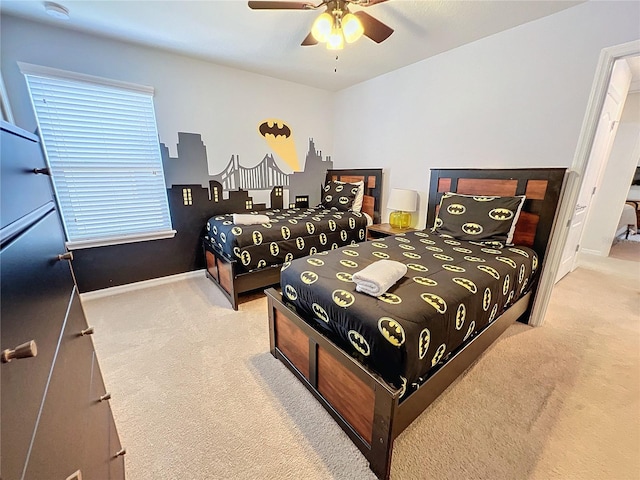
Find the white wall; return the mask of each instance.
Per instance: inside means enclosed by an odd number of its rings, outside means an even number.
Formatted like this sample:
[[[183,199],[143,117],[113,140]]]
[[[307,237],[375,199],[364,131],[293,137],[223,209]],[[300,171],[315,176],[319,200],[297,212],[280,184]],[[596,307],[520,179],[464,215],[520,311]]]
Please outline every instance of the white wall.
[[[627,97],[609,159],[604,171],[602,182],[593,202],[581,241],[581,250],[586,253],[602,256],[608,255],[633,175],[638,162],[640,143],[640,93],[631,93]]]
[[[62,69],[155,87],[155,104],[160,140],[169,147],[171,156],[176,156],[177,132],[201,133],[207,149],[210,174],[217,174],[226,166],[232,154],[240,155],[242,165],[250,167],[260,162],[270,150],[256,128],[266,118],[273,117],[285,120],[292,128],[299,160],[303,167],[309,137],[314,137],[317,147],[326,155],[332,152],[332,93],[326,91],[226,67],[179,55],[49,26],[6,15],[1,15],[1,69],[17,125],[33,132],[36,126],[24,78],[17,66],[17,61]],[[286,173],[292,170],[282,161],[279,165]]]
[[[419,190],[421,198],[420,225],[424,225],[430,168],[455,167],[530,167],[569,166],[572,162],[600,51],[604,48],[640,38],[640,4],[636,2],[589,2],[458,48],[339,92],[335,98],[334,162],[336,166],[385,167],[385,190],[396,187]]]

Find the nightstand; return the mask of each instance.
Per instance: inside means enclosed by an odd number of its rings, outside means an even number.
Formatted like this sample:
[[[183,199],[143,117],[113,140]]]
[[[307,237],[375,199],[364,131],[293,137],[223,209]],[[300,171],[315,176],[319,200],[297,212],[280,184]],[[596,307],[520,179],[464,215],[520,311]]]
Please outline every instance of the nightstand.
[[[393,228],[388,222],[383,224],[375,224],[367,227],[367,238],[368,240],[381,238],[414,231],[418,230],[413,228],[407,228],[401,229]]]

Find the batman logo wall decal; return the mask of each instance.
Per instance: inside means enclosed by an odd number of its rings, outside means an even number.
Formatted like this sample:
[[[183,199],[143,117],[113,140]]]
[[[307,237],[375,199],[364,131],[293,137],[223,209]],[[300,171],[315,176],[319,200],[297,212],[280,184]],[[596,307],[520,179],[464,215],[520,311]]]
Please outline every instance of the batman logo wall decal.
[[[472,198],[476,201],[485,202],[494,200],[494,199],[498,197],[486,196],[475,196]]]
[[[288,139],[291,135],[291,130],[285,123],[272,120],[270,121],[265,121],[259,125],[259,131],[262,136],[266,138],[266,135],[269,134],[275,137],[281,136]]]
[[[354,330],[349,330],[348,337],[351,343],[356,350],[365,356],[369,356],[370,352],[370,348],[365,338],[360,334]]]
[[[349,226],[351,230],[355,229],[356,225],[356,222],[354,218],[350,217],[348,221]]]
[[[436,242],[432,240],[427,238],[423,238],[419,240],[422,243],[429,245],[434,245],[435,243]]]
[[[300,278],[302,282],[308,285],[310,285],[314,283],[318,280],[318,276],[315,272],[309,271],[304,271],[300,274]]]
[[[229,220],[225,220],[227,221],[223,221],[222,224],[223,225],[227,226],[232,224],[233,222]]]
[[[336,192],[341,192],[343,189],[344,188],[343,185],[337,185],[335,189]]]
[[[403,243],[410,243],[411,241],[403,236],[403,234],[398,234],[394,237],[396,241]]]
[[[231,232],[236,236],[241,234],[242,232],[242,228],[236,226],[232,228]]]
[[[290,300],[294,301],[298,298],[297,292],[294,287],[289,284],[287,284],[284,289],[285,293],[285,294]]]
[[[293,253],[290,252],[285,255],[285,261],[289,262],[293,260]]]
[[[485,253],[497,255],[502,253],[502,251],[500,250],[489,248],[481,248],[481,251]]]
[[[508,273],[505,277],[503,284],[503,295],[507,295],[507,293],[509,289],[510,281]]]
[[[452,280],[453,282],[466,289],[473,294],[477,293],[478,290],[476,284],[472,281],[468,279],[459,277],[454,277]]]
[[[437,311],[442,314],[446,313],[447,308],[447,304],[443,298],[435,294],[429,293],[422,293],[420,296],[424,301],[430,305]]]
[[[279,247],[277,243],[275,242],[271,242],[270,245],[270,252],[273,256],[277,256],[279,253]]]
[[[329,194],[325,196],[325,202],[331,202],[332,198],[333,199],[332,195]]]
[[[418,254],[413,252],[403,252],[403,255],[409,258],[414,259],[420,259],[421,257],[422,256]]]
[[[373,251],[372,254],[374,256],[381,259],[388,259],[389,257],[389,255],[383,252],[377,251]]]
[[[252,236],[254,244],[255,245],[259,245],[262,243],[263,239],[261,232],[257,231],[253,231]]]
[[[382,301],[389,304],[396,305],[401,303],[402,301],[401,297],[392,293],[386,292],[377,297],[377,298]]]
[[[324,265],[324,261],[318,258],[307,258],[306,262],[314,266],[320,266]]]
[[[266,265],[266,261],[263,259],[261,259],[258,261],[257,268],[264,268]]]
[[[356,268],[358,267],[358,263],[354,262],[354,261],[342,259],[339,263],[344,266],[350,268]]]
[[[528,258],[529,258],[529,254],[525,251],[521,249],[512,247],[513,248],[509,248],[510,251],[525,257]]]
[[[355,257],[359,256],[359,253],[353,250],[345,250],[342,252],[346,255],[350,256]]]
[[[435,246],[426,246],[425,249],[436,252],[440,253],[443,252],[443,249],[439,247]]]
[[[490,305],[491,301],[491,292],[489,288],[487,287],[484,292],[483,299],[483,311],[487,311]]]
[[[433,254],[433,257],[440,260],[445,261],[451,261],[455,260],[451,257],[447,255],[436,253],[437,254]]]
[[[378,248],[382,248],[384,249],[388,248],[388,245],[384,244],[386,243],[378,242],[372,242],[372,245]]]
[[[494,268],[489,266],[484,265],[480,265],[476,267],[483,272],[487,273],[493,277],[497,280],[499,280],[500,279],[500,275],[498,271]]]
[[[314,245],[313,247],[311,247],[309,251],[309,255],[315,255],[317,253],[317,249]]]
[[[445,270],[458,273],[462,273],[466,271],[465,268],[456,265],[444,264],[442,266]]]
[[[327,241],[327,237],[325,233],[321,233],[319,238],[320,242],[322,245],[326,245]]]
[[[224,244],[225,242],[226,244],[226,234],[224,232],[220,232],[220,238]]]
[[[496,261],[497,260],[510,266],[514,269],[518,268],[517,267],[517,265],[515,261],[510,258],[506,257],[496,257]]]
[[[447,207],[447,211],[449,214],[456,215],[461,215],[465,213],[466,212],[466,208],[464,205],[460,204],[451,204]]]
[[[340,237],[343,242],[347,240],[348,236],[346,230],[341,230],[340,235]]]
[[[421,237],[428,238],[429,236],[429,234],[419,231],[418,232],[414,232],[414,235]]]
[[[335,231],[336,227],[336,222],[333,220],[329,220],[328,223],[328,225],[331,231]]]
[[[337,306],[345,308],[351,306],[355,301],[355,296],[351,293],[345,290],[341,289],[337,289],[332,292],[332,298],[334,302]]]
[[[297,224],[298,222],[298,220],[294,218],[293,219],[289,219],[288,222],[291,224]]]
[[[456,315],[456,327],[455,325],[456,330],[460,330],[464,324],[464,323],[466,316],[466,308],[464,304],[460,304],[457,310]]]
[[[533,257],[532,266],[532,271],[535,271],[537,269],[538,265],[538,260],[537,256],[535,256]]]
[[[291,263],[292,262],[288,261],[284,263],[283,264],[281,268],[281,271],[283,271],[287,269],[291,264]]]
[[[322,307],[318,304],[314,302],[313,304],[312,302],[312,310],[316,317],[325,322],[325,323],[329,323],[330,320],[328,315],[324,308]]]
[[[217,235],[218,230],[216,225],[215,224],[212,228],[212,232]]]
[[[501,221],[509,220],[514,217],[514,212],[508,209],[504,208],[497,208],[490,210],[489,214],[488,214],[490,218],[494,220]]]
[[[405,244],[400,244],[399,247],[405,250],[415,250],[415,247],[411,246],[413,245]]]
[[[241,252],[240,247],[236,246],[234,246],[233,249],[234,254],[236,257],[240,257],[241,256]]]
[[[490,322],[492,322],[496,317],[498,305],[496,304],[495,304],[492,309],[490,314],[489,321]]]
[[[428,268],[427,267],[420,264],[414,263],[408,263],[407,266],[409,268],[416,271],[423,272],[427,272],[428,270]]]
[[[421,285],[433,287],[438,285],[437,281],[431,279],[426,277],[418,276],[416,276],[412,278],[413,281]]]
[[[337,272],[336,274],[336,278],[342,281],[347,282],[353,282],[352,276],[350,273],[344,272]]]
[[[358,235],[360,240],[364,240],[365,236],[365,229],[360,229]]]
[[[469,249],[462,247],[453,247],[453,250],[461,253],[465,253],[469,254],[474,252],[473,251]]]
[[[468,256],[464,256],[464,259],[468,261],[475,262],[486,262],[486,260],[480,257],[478,257],[467,255]]]
[[[441,344],[436,351],[431,363],[433,367],[434,366],[438,363],[440,362],[443,357],[446,350],[446,346],[445,344]]]
[[[281,227],[281,234],[283,239],[288,240],[290,237],[290,233],[291,233],[289,228],[285,226]]]
[[[519,270],[518,283],[522,283],[523,280],[525,275],[525,266],[526,265],[522,264]]]
[[[470,222],[466,222],[468,223],[463,224],[461,228],[463,232],[469,235],[477,235],[482,233],[484,229],[483,229],[482,225],[476,223]]]
[[[299,250],[303,250],[305,245],[304,239],[301,237],[297,237],[296,240],[296,245]]]
[[[381,317],[378,322],[378,328],[383,337],[393,345],[393,346],[398,347],[405,343],[405,333],[401,325],[397,321],[392,318],[388,317]]]
[[[434,227],[436,228],[440,228],[443,224],[443,222],[441,218],[437,217],[434,223]]]
[[[249,265],[251,261],[251,257],[248,251],[245,250],[241,252],[241,257],[240,257],[243,264],[243,265],[247,266]]]
[[[340,196],[338,202],[342,205],[347,205],[349,202],[349,198],[345,196]]]
[[[470,337],[473,332],[475,328],[475,321],[472,321],[467,331],[463,340],[464,341],[465,341]]]
[[[429,347],[430,341],[430,331],[426,328],[421,331],[418,344],[419,348],[419,358],[422,359],[426,356]]]

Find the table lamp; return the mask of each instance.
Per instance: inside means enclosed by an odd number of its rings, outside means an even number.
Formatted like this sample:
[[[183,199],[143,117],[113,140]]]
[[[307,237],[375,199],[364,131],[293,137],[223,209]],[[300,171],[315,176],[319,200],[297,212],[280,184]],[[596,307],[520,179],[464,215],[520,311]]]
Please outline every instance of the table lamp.
[[[401,189],[394,188],[391,191],[387,206],[390,209],[395,211],[390,213],[389,220],[391,227],[399,229],[403,229],[408,228],[411,224],[411,212],[416,211],[417,196],[417,192],[413,190]]]

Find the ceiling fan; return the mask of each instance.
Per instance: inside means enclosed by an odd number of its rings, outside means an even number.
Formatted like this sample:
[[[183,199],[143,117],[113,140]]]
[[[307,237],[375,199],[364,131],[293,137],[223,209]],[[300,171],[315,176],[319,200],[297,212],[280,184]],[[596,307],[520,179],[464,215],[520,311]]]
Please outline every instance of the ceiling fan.
[[[314,45],[318,43],[326,43],[328,50],[339,50],[344,48],[344,42],[353,43],[363,35],[368,37],[377,43],[384,42],[395,30],[363,11],[350,12],[349,5],[353,5],[361,7],[368,7],[388,0],[326,0],[317,5],[305,2],[256,0],[247,2],[250,9],[261,10],[286,9],[291,10],[315,10],[326,6],[326,10],[314,21],[311,31],[303,41],[301,45],[305,46]]]

